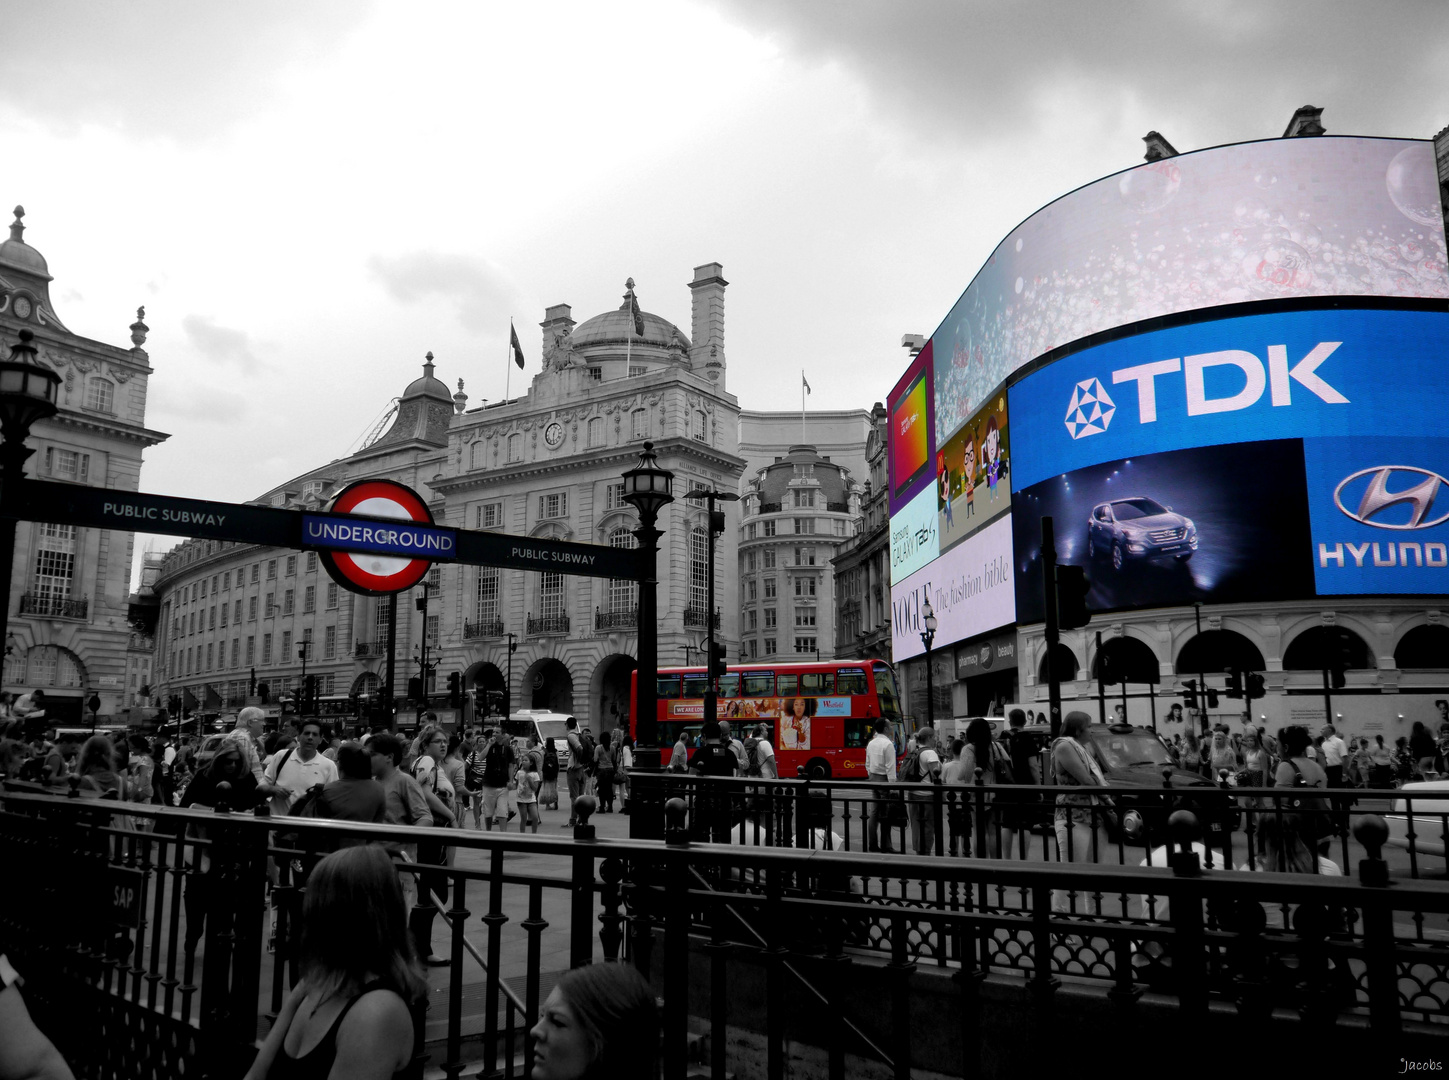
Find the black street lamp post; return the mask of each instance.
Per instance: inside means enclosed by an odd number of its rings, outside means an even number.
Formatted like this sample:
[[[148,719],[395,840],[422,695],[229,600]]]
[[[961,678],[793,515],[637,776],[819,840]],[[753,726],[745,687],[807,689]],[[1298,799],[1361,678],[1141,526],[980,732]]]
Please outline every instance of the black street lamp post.
[[[707,677],[703,709],[703,719],[706,724],[717,720],[717,672],[714,626],[715,596],[715,537],[724,530],[724,513],[715,509],[716,501],[739,501],[739,494],[700,488],[687,492],[684,498],[692,500],[703,500],[707,503],[708,521],[707,592],[705,617],[706,627],[705,661],[707,668]]]
[[[920,634],[925,650],[927,701],[927,724],[934,729],[934,701],[931,656],[932,646],[938,625],[938,621],[927,598],[923,603],[922,618],[925,628]]]
[[[663,532],[655,527],[659,511],[673,500],[672,490],[673,472],[659,466],[651,442],[645,442],[637,466],[623,473],[624,500],[635,507],[639,515],[639,525],[633,533],[638,542],[638,661],[636,671],[637,688],[634,723],[636,733],[635,768],[656,771],[661,768],[661,749],[658,745],[657,699],[658,644],[657,593],[657,544]]]
[[[0,363],[0,457],[0,566],[4,572],[5,589],[0,607],[0,641],[8,636],[9,595],[17,524],[21,511],[17,491],[23,478],[25,461],[34,452],[25,442],[33,422],[56,414],[60,375],[39,365],[31,330],[21,329],[18,344],[12,346],[9,359]]]
[[[506,719],[511,713],[512,677],[512,658],[518,647],[515,633],[510,632],[506,633],[507,641],[507,683],[505,689],[503,705],[503,715]]]
[[[298,710],[299,716],[305,718],[307,706],[310,700],[306,670],[308,655],[310,650],[311,640],[304,637],[297,646],[302,669],[300,695],[299,701],[301,706]]]

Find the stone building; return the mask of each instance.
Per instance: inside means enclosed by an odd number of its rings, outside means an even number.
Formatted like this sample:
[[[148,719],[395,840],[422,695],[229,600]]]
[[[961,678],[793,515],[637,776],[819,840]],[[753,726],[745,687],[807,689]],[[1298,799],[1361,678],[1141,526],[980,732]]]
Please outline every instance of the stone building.
[[[698,486],[735,491],[744,463],[737,454],[738,404],[726,389],[723,300],[726,283],[716,262],[696,267],[691,292],[691,336],[660,316],[638,309],[631,279],[622,306],[576,324],[566,303],[548,308],[541,324],[543,365],[525,395],[469,409],[461,379],[456,394],[434,376],[432,357],[399,399],[394,422],[382,436],[349,457],[297,476],[258,500],[274,506],[321,507],[338,487],[364,477],[392,478],[418,491],[441,525],[633,548],[636,511],[622,501],[622,473],[636,464],[644,442],[652,440],[661,465],[674,471],[676,501],[660,514],[659,633],[661,663],[684,659],[683,646],[702,637],[706,618],[708,536],[703,505],[682,496]],[[302,674],[299,644],[309,640],[307,668],[331,695],[375,694],[386,677],[387,600],[355,595],[330,582],[312,554],[193,539],[171,552],[161,572],[157,678],[165,692],[219,711],[244,701],[254,675],[274,695],[297,684]],[[441,563],[397,604],[396,687],[400,698],[418,667],[424,635],[435,667],[426,677],[429,696],[446,689],[448,672],[461,672],[467,688],[504,691],[510,708],[535,707],[571,712],[600,732],[624,717],[637,644],[634,583]],[[717,541],[716,618],[723,641],[737,650],[736,531],[730,528]]]
[[[10,577],[3,688],[14,693],[41,687],[49,700],[48,719],[62,725],[90,722],[82,703],[98,695],[100,718],[116,716],[125,704],[131,634],[128,600],[134,533],[36,522],[19,523]],[[45,480],[133,491],[139,487],[143,451],[168,437],[145,426],[149,364],[143,308],[130,327],[132,347],[121,349],[71,332],[57,316],[49,294],[50,276],[45,258],[24,240],[23,208],[16,207],[9,239],[0,244],[0,342],[7,357],[22,328],[32,332],[39,362],[60,374],[59,413],[34,425],[28,443],[35,452],[26,464],[26,475]]]
[[[890,548],[888,505],[888,423],[886,407],[878,401],[871,411],[872,427],[866,443],[865,459],[868,475],[860,501],[860,514],[854,534],[839,547],[833,561],[837,656],[891,661]]]

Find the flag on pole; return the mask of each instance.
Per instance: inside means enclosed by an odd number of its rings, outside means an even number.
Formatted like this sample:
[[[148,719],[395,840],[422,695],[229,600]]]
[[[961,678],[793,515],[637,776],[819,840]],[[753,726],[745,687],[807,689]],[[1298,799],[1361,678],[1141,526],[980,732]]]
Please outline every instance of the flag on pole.
[[[524,359],[516,330],[510,321],[510,347],[514,361],[520,369],[524,368]]]
[[[806,379],[803,370],[802,372],[802,383],[804,391],[808,394],[813,393],[810,385]]]

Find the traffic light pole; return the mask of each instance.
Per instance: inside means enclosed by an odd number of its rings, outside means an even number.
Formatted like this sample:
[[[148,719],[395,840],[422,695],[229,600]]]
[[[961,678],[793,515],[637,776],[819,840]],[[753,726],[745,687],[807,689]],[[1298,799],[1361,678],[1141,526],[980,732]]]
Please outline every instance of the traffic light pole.
[[[1105,684],[1106,666],[1102,653],[1102,636],[1101,631],[1097,631],[1095,635],[1097,671],[1097,679],[1099,706],[1099,723],[1106,724],[1105,707]]]
[[[1330,669],[1326,667],[1322,669],[1323,689],[1323,693],[1325,704],[1326,715],[1325,724],[1334,724],[1334,718],[1331,689],[1330,674]]]
[[[708,523],[707,582],[706,629],[706,650],[707,680],[703,704],[703,717],[705,725],[718,721],[718,695],[715,668],[714,610],[715,604],[715,555],[716,551],[714,522],[715,518],[715,493],[711,490],[706,497]]]
[[[1050,733],[1053,739],[1059,737],[1062,719],[1060,683],[1053,655],[1060,638],[1057,605],[1056,574],[1056,557],[1053,520],[1049,515],[1041,518],[1042,540],[1043,584],[1045,615],[1046,662],[1049,694]]]
[[[1198,655],[1199,659],[1199,684],[1198,689],[1200,696],[1199,701],[1200,731],[1202,736],[1206,736],[1209,731],[1207,686],[1204,672],[1201,669],[1203,665],[1203,650],[1199,641]],[[1202,634],[1201,623],[1201,603],[1197,601],[1194,605],[1196,634],[1199,638]]]

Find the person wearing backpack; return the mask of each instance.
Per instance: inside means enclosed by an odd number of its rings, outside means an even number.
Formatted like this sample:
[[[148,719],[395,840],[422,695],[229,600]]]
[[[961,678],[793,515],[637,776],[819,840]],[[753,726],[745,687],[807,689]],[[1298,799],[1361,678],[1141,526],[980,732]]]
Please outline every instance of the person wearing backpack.
[[[486,751],[491,740],[492,731],[484,733],[469,749],[464,762],[464,785],[472,811],[475,829],[481,829],[483,774]]]
[[[558,791],[559,761],[554,739],[550,738],[545,741],[542,759],[541,777],[542,785],[539,792],[538,800],[539,808],[558,809]]]
[[[515,754],[510,741],[500,726],[493,732],[493,737],[483,754],[483,769],[481,793],[482,815],[486,829],[491,831],[496,823],[501,830],[507,822],[501,816],[507,805],[506,793],[514,772]],[[514,814],[510,812],[506,820],[511,820]]]
[[[963,782],[974,789],[976,769],[981,769],[983,782],[990,787],[1011,786],[1017,782],[1014,769],[1008,752],[993,736],[990,722],[978,717],[968,725],[962,759]],[[1001,803],[1009,803],[1009,793],[991,792],[988,802],[973,800],[972,807],[982,812],[976,824],[975,836],[979,842],[971,849],[980,857],[1001,858],[1003,851],[1010,853],[1015,845],[1015,830],[1007,825],[1001,813]]]
[[[1280,732],[1281,759],[1274,776],[1274,788],[1296,789],[1293,795],[1279,799],[1285,829],[1296,833],[1308,849],[1316,852],[1318,839],[1329,837],[1333,830],[1328,801],[1324,797],[1298,793],[1307,788],[1322,789],[1328,787],[1328,776],[1322,766],[1306,756],[1310,737],[1307,727],[1292,725]]]
[[[773,779],[779,778],[774,750],[768,739],[769,729],[765,723],[760,723],[755,728],[751,736],[743,742],[744,764],[743,775]]]
[[[565,721],[569,760],[566,776],[569,805],[569,819],[560,827],[569,828],[577,824],[574,803],[578,796],[584,793],[587,774],[588,763],[592,760],[593,741],[586,731],[580,732],[577,719],[570,715]]]
[[[702,785],[695,797],[689,832],[694,839],[728,843],[731,827],[732,794],[722,786],[710,786]],[[735,776],[738,772],[738,762],[733,752],[722,743],[720,727],[717,721],[705,721],[701,729],[705,744],[689,759],[690,774],[703,777]]]
[[[932,788],[939,783],[942,766],[936,747],[936,733],[932,727],[924,727],[916,734],[916,747],[908,754],[902,770],[902,781],[923,785],[924,790],[909,793],[907,806],[913,845],[916,855],[935,854],[935,794]]]
[[[612,813],[615,795],[614,786],[615,769],[609,744],[611,737],[606,733],[604,742],[595,747],[593,754],[594,774],[597,790],[599,813]]]

